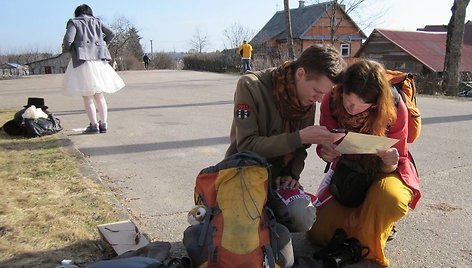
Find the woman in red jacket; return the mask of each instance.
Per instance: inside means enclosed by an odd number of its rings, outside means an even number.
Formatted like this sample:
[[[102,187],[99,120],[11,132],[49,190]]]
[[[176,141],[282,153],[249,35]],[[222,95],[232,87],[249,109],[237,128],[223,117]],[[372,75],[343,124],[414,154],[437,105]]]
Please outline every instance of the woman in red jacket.
[[[331,197],[328,187],[324,187],[330,180],[341,154],[334,149],[335,145],[323,144],[317,146],[317,153],[325,161],[332,162],[331,169],[323,181],[318,193],[321,202],[317,210],[317,219],[312,228],[308,233],[308,237],[311,241],[322,245],[327,243],[332,237],[338,228],[344,229],[349,237],[357,238],[362,245],[369,248],[367,259],[371,259],[383,266],[389,266],[389,261],[385,256],[384,247],[395,223],[407,214],[408,210],[415,207],[420,197],[419,186],[419,178],[407,148],[407,110],[405,105],[401,100],[396,102],[382,64],[369,60],[360,60],[347,68],[344,75],[342,84],[333,89],[332,94],[326,94],[321,105],[320,125],[325,126],[329,129],[342,128],[347,131],[393,138],[399,140],[394,146],[387,150],[380,151],[376,154],[346,155],[341,156],[359,163],[374,179],[361,205],[355,208],[343,206],[335,199]]]

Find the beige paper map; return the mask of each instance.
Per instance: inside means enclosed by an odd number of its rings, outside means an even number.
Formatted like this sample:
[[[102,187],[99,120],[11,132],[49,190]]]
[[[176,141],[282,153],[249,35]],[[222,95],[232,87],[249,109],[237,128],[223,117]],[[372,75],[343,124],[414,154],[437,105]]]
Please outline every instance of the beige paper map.
[[[376,154],[378,150],[386,150],[399,141],[399,140],[391,138],[372,135],[362,134],[353,132],[349,132],[344,138],[340,144],[334,149],[343,154]]]

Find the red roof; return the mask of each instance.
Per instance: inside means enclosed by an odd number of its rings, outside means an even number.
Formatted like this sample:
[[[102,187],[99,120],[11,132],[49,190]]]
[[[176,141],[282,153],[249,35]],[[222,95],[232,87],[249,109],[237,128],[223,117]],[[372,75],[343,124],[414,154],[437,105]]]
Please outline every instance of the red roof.
[[[444,61],[446,49],[447,32],[396,31],[392,30],[373,29],[404,51],[435,72],[442,72],[444,68]],[[462,47],[461,62],[460,71],[472,71],[472,44],[466,44],[464,43]],[[369,40],[367,40],[365,46]]]
[[[467,44],[472,45],[472,21],[468,21],[464,26],[464,33],[463,40],[464,44]],[[447,30],[448,25],[427,25],[423,28],[418,28],[417,31],[437,32],[447,32],[448,28]]]

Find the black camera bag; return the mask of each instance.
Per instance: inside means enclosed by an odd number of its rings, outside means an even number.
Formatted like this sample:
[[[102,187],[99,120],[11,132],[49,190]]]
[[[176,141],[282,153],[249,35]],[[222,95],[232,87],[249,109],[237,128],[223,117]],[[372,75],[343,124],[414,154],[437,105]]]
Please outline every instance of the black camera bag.
[[[365,198],[367,192],[373,180],[371,176],[368,175],[358,163],[341,157],[341,159],[336,166],[329,187],[330,192],[337,201],[344,206],[355,208],[362,204]]]
[[[335,233],[332,238],[325,247],[315,252],[313,255],[314,258],[323,261],[323,267],[330,268],[336,268],[341,267],[345,264],[353,264],[358,262],[367,257],[370,251],[368,247],[361,245],[357,239],[353,237],[348,237],[346,232],[342,229],[336,229]]]

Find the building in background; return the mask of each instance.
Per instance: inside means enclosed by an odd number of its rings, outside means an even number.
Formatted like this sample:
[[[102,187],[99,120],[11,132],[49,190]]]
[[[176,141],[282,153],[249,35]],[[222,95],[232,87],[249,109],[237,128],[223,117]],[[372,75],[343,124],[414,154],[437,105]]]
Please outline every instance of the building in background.
[[[70,53],[63,53],[56,56],[49,58],[28,63],[27,64],[30,68],[30,72],[32,75],[43,74],[52,74],[65,73],[68,64],[71,58]]]
[[[428,75],[434,73],[440,76],[444,69],[444,63],[446,51],[447,30],[447,26],[441,25],[428,25],[416,31],[400,31],[380,29],[374,29],[360,50],[356,53],[356,57],[368,58],[379,61],[384,64],[386,68],[417,74]],[[461,57],[460,71],[463,73],[468,73],[472,72],[472,24],[469,20],[465,26]]]
[[[5,63],[0,65],[0,74],[1,78],[6,78],[18,76],[24,76],[30,74],[29,67],[27,66],[16,63]]]
[[[299,7],[290,9],[291,22],[294,52],[296,57],[304,50],[308,47],[314,44],[325,44],[332,45],[337,48],[345,59],[350,62],[361,46],[363,40],[368,38],[345,11],[343,5],[337,5],[333,2],[328,2],[310,5],[305,6],[304,1],[299,1]],[[275,66],[277,63],[273,62],[274,59],[283,59],[287,49],[287,35],[284,11],[278,11],[274,15],[267,23],[253,38],[250,42],[254,48],[254,57],[271,61],[271,65]]]

